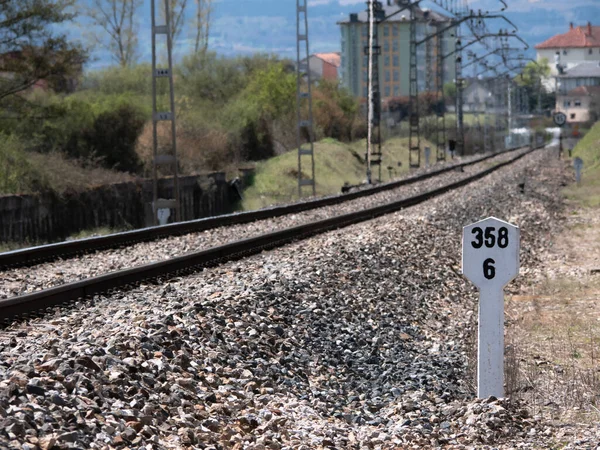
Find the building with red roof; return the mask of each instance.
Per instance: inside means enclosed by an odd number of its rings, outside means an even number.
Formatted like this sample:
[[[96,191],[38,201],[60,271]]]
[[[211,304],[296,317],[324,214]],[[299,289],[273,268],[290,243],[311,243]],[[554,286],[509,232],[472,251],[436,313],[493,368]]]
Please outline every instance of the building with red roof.
[[[551,67],[551,73],[553,77],[559,74],[561,69],[568,69],[581,63],[586,62],[600,61],[600,26],[594,26],[589,22],[583,26],[575,26],[571,22],[568,32],[554,36],[543,42],[535,46],[537,53],[537,60],[548,59]]]
[[[310,56],[309,61],[309,66],[311,71],[311,75],[314,80],[324,79],[334,81],[338,80],[338,71],[341,64],[341,57],[340,53],[334,53],[316,53]]]

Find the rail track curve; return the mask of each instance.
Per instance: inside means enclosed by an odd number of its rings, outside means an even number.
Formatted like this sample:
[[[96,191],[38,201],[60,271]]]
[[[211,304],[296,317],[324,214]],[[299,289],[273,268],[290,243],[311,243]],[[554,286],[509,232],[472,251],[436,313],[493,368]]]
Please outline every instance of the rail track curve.
[[[137,284],[144,281],[170,276],[177,276],[196,271],[201,268],[215,266],[227,261],[238,259],[318,234],[364,221],[416,205],[443,194],[467,185],[513,163],[534,151],[544,147],[530,149],[510,159],[465,178],[411,197],[381,205],[260,235],[161,261],[121,270],[40,291],[11,298],[0,300],[0,323],[6,323],[15,318],[40,313],[47,309],[67,302],[85,298],[115,289]],[[337,196],[318,200],[311,203],[337,200]],[[385,184],[371,189],[390,189]],[[305,205],[297,204],[289,206],[296,207]],[[455,166],[444,170],[455,170]],[[266,214],[269,210],[256,213]],[[175,224],[183,227],[187,224]],[[288,207],[278,207],[284,209]]]

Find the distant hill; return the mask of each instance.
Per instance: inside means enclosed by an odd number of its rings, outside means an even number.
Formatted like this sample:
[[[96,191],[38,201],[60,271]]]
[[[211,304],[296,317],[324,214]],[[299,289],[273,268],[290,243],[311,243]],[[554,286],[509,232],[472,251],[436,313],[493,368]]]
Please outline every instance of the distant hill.
[[[286,57],[295,58],[296,44],[295,0],[214,0],[213,26],[211,36],[211,49],[228,56],[258,52],[275,53]],[[590,19],[600,26],[600,0],[572,0],[567,2],[555,0],[506,0],[510,7],[504,14],[519,27],[519,34],[532,46],[529,56],[535,56],[533,46],[556,34],[567,32],[570,22],[577,24],[585,24]],[[365,0],[309,0],[309,11],[311,52],[340,51],[340,37],[339,26],[335,23],[349,14],[366,8]],[[150,22],[149,1],[145,0],[145,6],[139,11],[143,22],[139,33],[141,60],[149,60],[151,56],[149,22]],[[496,0],[470,0],[473,7],[478,9],[497,8],[500,3]],[[103,51],[95,52],[96,59],[92,67],[106,66],[111,63],[109,57]],[[176,55],[181,55],[188,52],[192,45],[191,36],[186,41],[185,36],[178,44]],[[506,28],[506,22],[497,19],[492,26],[499,28]],[[423,2],[422,7],[432,7],[432,2]]]

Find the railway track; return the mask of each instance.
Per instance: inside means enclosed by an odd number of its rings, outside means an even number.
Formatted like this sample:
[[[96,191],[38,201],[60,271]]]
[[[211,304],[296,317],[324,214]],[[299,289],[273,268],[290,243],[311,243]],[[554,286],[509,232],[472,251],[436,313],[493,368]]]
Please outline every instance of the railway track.
[[[151,279],[180,275],[192,272],[201,268],[214,266],[227,261],[241,258],[283,245],[290,242],[394,212],[421,203],[455,189],[462,187],[522,158],[537,149],[529,149],[508,160],[459,180],[404,199],[272,232],[157,262],[117,271],[21,296],[0,300],[0,320],[5,322],[19,316],[34,314],[62,303],[91,296]],[[339,196],[290,206],[310,208],[304,205],[324,202],[339,202]],[[265,214],[284,214],[280,211],[290,207],[280,207],[256,213]],[[475,163],[472,161],[442,169],[444,172]],[[390,183],[371,189],[390,189]],[[361,191],[350,195],[365,194]],[[176,224],[183,227],[191,224]],[[489,157],[478,159],[478,163]],[[253,220],[259,220],[255,214]],[[251,213],[245,213],[247,218]],[[435,176],[428,173],[428,177]]]
[[[44,262],[69,258],[79,255],[87,254],[100,250],[112,249],[131,245],[142,242],[147,242],[169,237],[199,232],[237,224],[245,224],[257,221],[270,219],[339,204],[364,197],[410,185],[454,171],[463,169],[502,155],[521,150],[525,147],[519,147],[481,157],[399,180],[344,194],[253,211],[232,214],[130,231],[108,235],[39,246],[8,252],[0,253],[0,269],[19,267],[28,267]]]

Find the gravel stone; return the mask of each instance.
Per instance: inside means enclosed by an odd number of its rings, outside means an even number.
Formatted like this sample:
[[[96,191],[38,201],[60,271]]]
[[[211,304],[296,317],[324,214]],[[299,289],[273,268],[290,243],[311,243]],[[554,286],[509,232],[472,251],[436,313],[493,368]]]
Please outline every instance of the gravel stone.
[[[571,448],[594,448],[600,437],[597,429],[570,435],[530,414],[524,403],[508,399],[474,399],[474,374],[469,360],[475,337],[477,291],[460,275],[461,227],[491,214],[520,225],[522,233],[522,270],[534,270],[562,211],[558,193],[566,179],[565,168],[553,151],[539,151],[475,183],[415,207],[191,275],[141,285],[47,314],[0,331],[0,448],[21,448],[31,444],[40,448],[257,449],[344,448],[361,449],[436,449],[548,448],[559,439]],[[28,385],[45,389],[45,396],[27,393]]]

